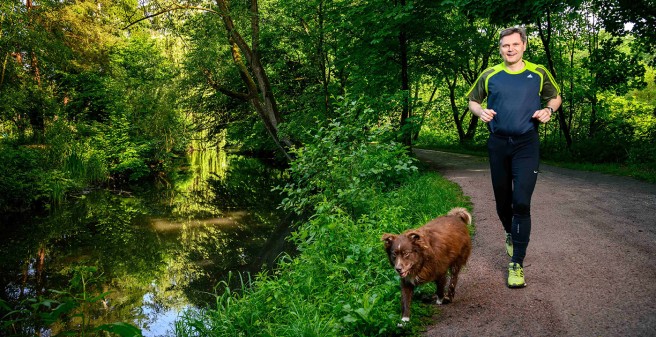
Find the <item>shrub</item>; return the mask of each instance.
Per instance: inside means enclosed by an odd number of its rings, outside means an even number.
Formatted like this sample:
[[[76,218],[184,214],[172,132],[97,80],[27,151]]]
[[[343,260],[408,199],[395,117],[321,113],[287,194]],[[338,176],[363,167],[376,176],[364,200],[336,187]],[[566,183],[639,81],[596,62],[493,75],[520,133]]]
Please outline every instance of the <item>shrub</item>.
[[[384,130],[355,123],[343,123],[339,120],[334,120],[325,127],[320,127],[313,136],[313,142],[293,151],[296,157],[289,170],[292,180],[281,189],[286,196],[282,203],[284,208],[300,213],[311,211],[324,201],[328,200],[341,208],[348,210],[353,214],[364,212],[364,206],[369,198],[378,191],[385,191],[398,186],[410,174],[417,171],[417,167],[412,164],[416,160],[410,157],[407,150],[402,144],[391,141],[382,143]]]
[[[42,147],[37,147],[19,146],[9,143],[0,143],[0,162],[3,163],[3,172],[0,176],[0,210],[5,211],[14,211],[27,209],[34,204],[45,202],[49,197],[48,190],[48,180],[50,177],[45,170],[47,166],[43,159],[44,155],[44,151]]]

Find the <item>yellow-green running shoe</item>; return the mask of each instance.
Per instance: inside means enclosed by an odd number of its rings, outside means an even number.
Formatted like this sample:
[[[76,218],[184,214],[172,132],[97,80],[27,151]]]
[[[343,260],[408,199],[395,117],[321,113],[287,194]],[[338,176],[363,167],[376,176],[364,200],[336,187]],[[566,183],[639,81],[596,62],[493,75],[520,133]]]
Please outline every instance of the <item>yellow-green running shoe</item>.
[[[508,279],[507,283],[509,288],[520,288],[526,286],[523,269],[518,263],[510,262],[508,269]]]
[[[513,255],[513,244],[512,237],[511,233],[506,233],[505,245],[507,253],[511,258]]]

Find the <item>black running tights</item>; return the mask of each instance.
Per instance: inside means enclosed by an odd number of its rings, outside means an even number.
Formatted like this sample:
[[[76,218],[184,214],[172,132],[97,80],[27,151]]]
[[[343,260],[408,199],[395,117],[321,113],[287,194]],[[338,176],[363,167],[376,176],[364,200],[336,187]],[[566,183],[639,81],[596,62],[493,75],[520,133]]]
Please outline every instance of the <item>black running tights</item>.
[[[488,140],[488,148],[492,182],[496,203],[497,213],[506,233],[512,233],[513,249],[512,261],[522,265],[530,238],[531,224],[531,218],[530,211],[531,199],[537,179],[539,164],[539,137],[536,130],[519,136],[507,137],[491,134]]]

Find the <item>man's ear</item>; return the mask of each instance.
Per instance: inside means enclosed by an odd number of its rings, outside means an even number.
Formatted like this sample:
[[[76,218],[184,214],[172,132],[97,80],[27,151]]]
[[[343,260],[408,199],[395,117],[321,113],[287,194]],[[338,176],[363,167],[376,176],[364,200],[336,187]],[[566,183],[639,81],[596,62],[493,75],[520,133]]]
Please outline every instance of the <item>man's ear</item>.
[[[381,239],[384,243],[384,245],[386,249],[390,247],[391,246],[393,241],[396,239],[396,235],[392,234],[383,234],[382,239]]]

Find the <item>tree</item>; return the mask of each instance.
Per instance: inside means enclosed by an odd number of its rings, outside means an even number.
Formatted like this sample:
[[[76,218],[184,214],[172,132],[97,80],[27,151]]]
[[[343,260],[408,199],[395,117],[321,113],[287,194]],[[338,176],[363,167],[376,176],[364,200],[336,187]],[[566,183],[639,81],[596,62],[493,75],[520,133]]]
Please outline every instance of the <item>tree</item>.
[[[645,67],[639,63],[638,55],[629,55],[619,50],[622,41],[617,38],[607,38],[599,42],[598,39],[593,39],[594,42],[590,44],[590,54],[584,61],[584,67],[590,71],[591,76],[591,80],[588,84],[588,93],[587,97],[591,105],[591,112],[589,130],[589,136],[593,138],[600,127],[598,119],[598,94],[605,92],[611,91],[618,95],[625,95],[630,89],[643,87],[647,84],[644,81]]]
[[[498,49],[496,40],[497,28],[492,25],[486,24],[479,20],[470,21],[458,11],[448,7],[439,7],[430,11],[425,17],[430,23],[425,25],[425,30],[422,35],[429,36],[417,50],[424,75],[434,80],[439,79],[445,83],[448,91],[448,101],[451,114],[460,142],[470,141],[474,138],[478,123],[478,118],[470,114],[464,97],[482,71],[489,67],[490,59]],[[467,116],[471,116],[468,125],[464,124]]]
[[[615,36],[626,36],[628,33],[635,37],[635,49],[644,52],[648,59],[651,66],[656,66],[656,2],[647,0],[601,0],[596,2],[598,4],[599,18],[606,31]]]
[[[108,48],[112,45],[114,28],[109,22],[113,20],[112,6],[120,4],[106,0],[101,0],[94,3],[85,2],[75,3],[50,0],[34,2],[30,0],[26,1],[13,0],[2,3],[0,13],[2,24],[0,48],[3,59],[2,72],[0,76],[0,90],[6,103],[13,107],[4,111],[3,120],[14,120],[20,133],[24,133],[27,129],[20,120],[29,120],[34,142],[43,141],[46,120],[53,118],[61,106],[66,104],[67,94],[62,89],[60,80],[63,73],[71,73],[90,68],[102,62]],[[24,101],[24,97],[31,97],[28,101]]]
[[[146,15],[142,18],[131,23],[127,28],[141,21],[165,14],[180,10],[189,10],[200,11],[216,15],[221,21],[234,66],[238,72],[245,90],[241,91],[226,87],[215,76],[211,69],[206,68],[202,70],[206,77],[207,83],[217,91],[234,99],[248,102],[254,109],[260,118],[267,132],[277,147],[287,159],[292,160],[287,149],[292,145],[290,140],[279,138],[278,127],[282,120],[268,75],[261,60],[260,49],[260,17],[258,0],[251,0],[248,10],[248,18],[250,22],[250,44],[242,33],[243,29],[237,25],[234,19],[229,0],[216,0],[214,7],[202,7],[189,4],[185,5],[174,3],[164,6],[157,12]]]

